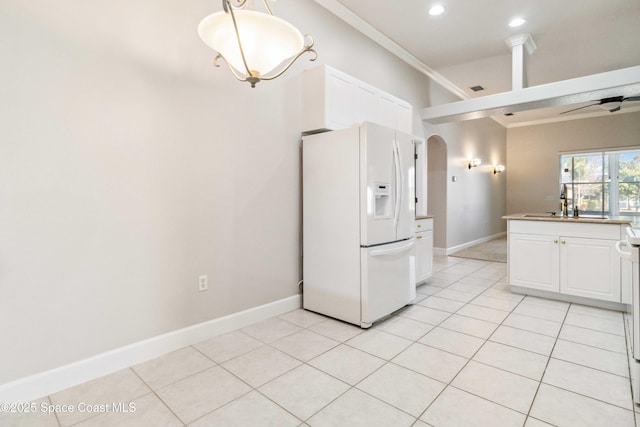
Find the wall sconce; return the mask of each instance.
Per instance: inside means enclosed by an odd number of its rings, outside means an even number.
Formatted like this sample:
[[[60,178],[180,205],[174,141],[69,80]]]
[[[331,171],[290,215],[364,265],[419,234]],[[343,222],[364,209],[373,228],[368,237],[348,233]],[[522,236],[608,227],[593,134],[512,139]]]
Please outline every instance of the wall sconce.
[[[471,169],[472,167],[476,167],[480,165],[481,163],[481,159],[475,158],[468,161],[468,169]]]
[[[303,35],[291,24],[272,15],[267,0],[262,0],[266,13],[248,9],[247,0],[222,0],[223,11],[208,16],[201,21],[198,28],[199,34],[204,43],[217,52],[213,65],[219,67],[218,60],[221,59],[226,62],[234,76],[242,82],[248,82],[253,86],[263,80],[271,80],[280,76],[303,54],[307,52],[312,53],[311,62],[317,58],[317,54],[313,48],[313,39],[308,35]],[[249,3],[253,6],[253,0]]]
[[[494,174],[501,173],[505,171],[505,166],[503,165],[498,165],[494,167],[493,175]]]

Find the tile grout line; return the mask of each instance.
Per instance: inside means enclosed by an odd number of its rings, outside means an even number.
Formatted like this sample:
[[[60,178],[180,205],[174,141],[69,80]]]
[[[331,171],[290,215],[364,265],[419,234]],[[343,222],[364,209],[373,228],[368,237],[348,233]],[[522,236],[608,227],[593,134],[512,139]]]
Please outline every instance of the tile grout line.
[[[415,344],[420,344],[425,345],[418,341],[427,335],[441,323],[455,313],[445,312],[450,314],[437,325],[432,325],[425,322],[417,321],[433,327],[431,330],[426,332],[416,339],[414,340],[407,339],[406,337],[402,337],[388,332],[386,332],[394,336],[412,341],[409,345],[395,355],[389,360],[383,359],[376,355],[350,345],[346,342],[362,334],[359,334],[341,343],[347,346],[356,350],[361,351],[372,356],[379,358],[385,362],[380,366],[353,385],[350,385],[350,388],[345,391],[344,393],[337,397],[315,413],[306,419],[309,419],[314,416],[328,406],[334,401],[351,390],[355,389],[366,394],[371,397],[381,402],[386,405],[388,405],[395,409],[400,411],[410,416],[415,419],[414,424],[418,421],[424,412],[424,411],[417,417],[407,412],[406,411],[380,399],[373,395],[361,389],[357,388],[357,385],[361,383],[387,365],[391,363],[396,366],[406,369],[417,374],[431,379],[440,383],[445,384],[445,386],[441,392],[433,399],[431,403],[435,402],[445,389],[447,388],[448,384],[446,384],[441,381],[413,370],[409,368],[399,365],[393,362],[393,359],[403,352],[408,348]],[[345,382],[340,379],[335,377],[333,377],[340,381]],[[416,321],[415,319],[407,318],[408,319]],[[385,332],[385,330],[379,332]],[[330,374],[325,372],[327,374],[333,376]],[[442,311],[435,309],[433,310]],[[311,366],[316,369],[318,368]],[[463,306],[467,304],[466,302]],[[437,349],[443,351],[445,350]],[[464,367],[460,369],[462,370],[464,368]],[[452,353],[448,353],[451,354],[456,354]],[[429,297],[431,296],[427,296],[427,298]],[[330,351],[330,349],[326,351]],[[315,357],[319,357],[319,355]],[[459,355],[455,355],[459,357]],[[481,346],[478,350],[482,347]],[[429,307],[424,307],[427,308]],[[436,347],[431,347],[434,348]]]
[[[527,413],[527,420],[531,415],[531,411],[538,395],[540,388],[543,383],[543,380],[547,369],[552,357],[551,356],[559,338],[559,336],[562,330],[562,327],[571,307],[571,303],[569,303],[563,321],[556,337],[553,345],[546,362],[545,367],[538,383],[536,390],[529,406],[529,409]],[[541,420],[545,422],[545,420]]]
[[[314,369],[318,369],[309,365],[303,360],[272,346],[272,343],[300,332],[304,330],[308,330],[313,324],[306,327],[280,318],[279,315],[274,317],[300,328],[299,330],[283,336],[271,342],[265,342],[245,332],[240,329],[239,331],[250,337],[259,341],[263,345],[243,353],[221,363],[216,362],[203,353],[207,357],[231,375],[249,387],[249,391],[210,411],[193,421],[194,422],[207,416],[214,412],[223,408],[254,391],[262,396],[304,424],[306,421],[291,412],[262,392],[258,388],[271,382],[289,373],[303,365],[307,365]],[[224,363],[250,353],[264,347],[269,347],[274,350],[286,355],[301,362],[301,364],[297,365],[256,387],[250,384],[222,365]],[[338,346],[334,346],[320,354],[323,354]]]
[[[555,338],[554,343],[554,344],[549,355],[543,355],[547,357],[547,363],[545,367],[545,371],[544,372],[539,382],[538,380],[538,387],[535,394],[529,409],[529,414],[528,412],[527,417],[530,417],[530,412],[541,385],[543,383],[542,380],[546,371],[548,365],[551,360],[553,351],[554,350],[557,343],[560,339],[559,337],[562,330],[562,328],[565,324],[566,319],[569,314],[571,306],[576,304],[569,302],[568,301],[568,306],[564,314],[563,320],[561,324],[560,322],[560,327],[556,336],[551,338]],[[565,390],[565,391],[586,397],[587,398],[602,402],[602,403],[619,408],[628,410],[628,408],[621,407],[617,405],[594,398],[594,397],[582,395],[581,393],[577,393],[570,390]],[[583,328],[579,326],[575,325],[571,325],[567,323],[566,325],[592,331],[602,333],[613,336],[620,336],[615,334],[609,332],[603,331],[587,328]],[[588,344],[576,342],[575,343],[588,346],[594,348],[601,350],[607,350],[598,347],[592,346]],[[485,345],[490,339],[493,334],[493,332],[485,341]],[[587,368],[596,370],[600,371],[600,370],[589,366],[584,366]],[[548,335],[540,334],[536,333],[538,332],[528,331],[529,332],[539,334],[537,335],[550,336]],[[616,375],[616,374],[605,371],[601,371],[602,372],[607,373],[612,375]],[[475,297],[473,299],[467,302],[467,304],[471,304],[474,299],[475,301]],[[434,294],[430,295],[431,296],[437,296],[440,291],[439,291]],[[495,284],[485,290],[485,292],[495,286]],[[539,319],[537,317],[525,315],[525,316],[530,317],[537,319]],[[579,366],[583,366],[570,361],[567,362],[569,363],[573,363]],[[598,317],[596,316],[592,316],[588,314],[585,314],[585,316],[594,317]],[[518,305],[526,299],[524,297],[518,304]],[[555,309],[552,307],[544,307],[547,309]],[[634,414],[634,419],[636,419],[635,416],[636,418],[635,410],[633,410]],[[564,340],[563,341],[573,342],[574,341]],[[480,294],[477,296],[485,294],[484,293],[484,292]],[[559,359],[553,358],[557,360],[561,360],[563,359]],[[441,298],[447,298],[443,296],[442,296]],[[563,387],[558,389],[563,389],[564,391]],[[547,319],[541,319],[544,320],[549,320]],[[538,354],[540,353],[532,352]],[[626,377],[618,376],[624,378]],[[514,328],[517,329],[521,329],[519,328]],[[519,347],[515,347],[513,348],[517,348]],[[618,352],[614,352],[612,353],[616,353]],[[464,369],[464,367],[460,370]],[[424,413],[420,416],[424,415]],[[474,356],[471,357],[475,357],[475,354]],[[625,338],[626,340],[626,335]],[[505,345],[507,344],[502,344]],[[451,386],[454,387],[456,386]],[[489,399],[484,399],[487,400]],[[492,402],[495,403],[497,402]]]
[[[555,340],[554,345],[548,358],[547,365],[545,366],[545,370],[539,384],[538,391],[537,389],[529,411],[530,412],[534,403],[540,387],[543,384],[571,393],[593,400],[597,401],[610,406],[629,411],[629,409],[607,401],[602,400],[598,398],[591,396],[561,387],[551,384],[543,382],[544,376],[551,359],[560,360],[552,356],[553,352],[558,341],[567,341],[559,338],[562,329],[559,330],[558,336]],[[572,361],[563,361],[565,362],[595,370],[596,371],[603,372],[611,375],[615,375],[615,374],[597,369],[589,366],[581,365]],[[568,316],[571,308],[576,303],[569,303],[569,306],[565,318]],[[631,379],[621,376],[617,375],[619,377],[622,378]],[[566,324],[569,326],[573,326],[575,325]],[[565,326],[564,320],[562,326]],[[581,342],[576,344],[582,344]],[[634,415],[635,418],[635,412]]]
[[[309,367],[331,377],[340,382],[347,385],[348,387],[344,392],[340,394],[303,420],[301,420],[304,424],[305,423],[314,416],[330,405],[338,399],[343,396],[351,390],[356,388],[355,386],[371,375],[376,372],[388,363],[386,360],[357,348],[350,346],[346,342],[361,335],[367,331],[363,331],[343,341],[336,340],[309,329],[321,321],[305,327],[297,325],[308,331],[319,335],[337,342],[338,344],[316,355],[312,358],[306,361],[298,359],[303,363],[299,365],[261,385],[261,386],[269,383],[304,365]],[[344,345],[355,350],[361,351],[365,353],[385,361],[384,363],[354,385],[350,384],[328,372],[307,363],[317,358],[340,346],[340,345]],[[271,399],[256,388],[255,390],[274,403],[281,407],[279,404]],[[376,398],[378,400],[399,410],[400,409]],[[285,352],[288,355],[297,359],[296,357]],[[291,414],[294,416],[300,420],[298,416]],[[285,410],[290,413],[286,408],[282,407]],[[336,319],[328,318],[333,320],[340,321]],[[362,392],[362,390],[357,389],[357,390]],[[370,396],[374,398],[376,396]]]
[[[356,388],[357,385],[389,363],[390,362],[377,356],[347,344],[348,341],[361,335],[367,331],[363,331],[343,341],[336,340],[330,337],[326,337],[338,342],[338,344],[320,353],[307,361],[302,361],[302,363],[310,368],[318,371],[348,386],[346,390],[328,402],[301,422],[305,423],[327,407],[353,389],[355,389],[366,394],[379,401],[396,409],[406,413],[400,409],[369,394],[362,390]],[[309,364],[308,362],[317,358],[342,345],[343,345],[380,359],[385,362],[373,371],[353,385],[346,382],[342,379],[336,377],[330,373]],[[267,384],[286,374],[285,373],[265,383]],[[303,328],[313,333],[318,333],[308,329],[314,325]],[[272,401],[266,394],[265,397]],[[255,390],[262,394],[259,390]],[[300,365],[292,370],[301,366]],[[280,406],[276,401],[275,403]],[[297,415],[296,418],[300,419]],[[325,335],[319,334],[319,335],[323,336]],[[414,418],[411,414],[408,414]]]
[[[57,423],[59,427],[62,427],[62,424],[59,418],[58,413],[57,411],[54,411],[54,415]],[[49,394],[46,398],[51,406],[53,403]]]
[[[506,408],[515,412],[522,413],[518,411],[507,407],[497,402],[495,402],[482,396],[478,396],[475,394],[465,390],[463,390],[453,385],[452,383],[462,371],[466,368],[476,355],[484,346],[489,341],[491,337],[508,316],[508,314],[503,320],[489,336],[485,339],[483,343],[474,353],[447,384],[443,389],[430,403],[423,411],[418,418],[420,420],[425,414],[433,404],[442,394],[449,387],[453,387],[457,389],[473,395],[479,398],[492,403]],[[524,298],[509,312],[509,316],[525,298]],[[464,305],[471,304],[474,298]],[[461,310],[464,306],[460,308]],[[525,419],[526,422],[526,416]]]
[[[134,373],[151,391],[149,394],[155,395],[162,404],[181,422],[182,422],[183,426],[186,426],[186,422],[183,421],[166,402],[162,399],[160,395],[158,395],[156,391],[131,367],[130,368]],[[198,373],[204,372],[205,369],[197,372]],[[178,381],[174,381],[176,382],[170,383],[173,384]],[[170,384],[166,385],[166,386],[170,385]],[[198,351],[197,349],[194,350]]]
[[[629,335],[628,325],[623,312],[623,324],[625,332],[625,346],[627,350],[627,354],[625,354],[625,358],[627,362],[627,367],[630,381],[629,386],[631,397],[631,403],[634,420],[634,425],[638,426],[638,415],[636,412],[636,405],[634,399],[634,392],[632,384],[634,379],[631,376],[631,368],[629,360],[629,355],[633,360],[633,354],[628,354],[631,349],[631,344],[628,340],[633,338]],[[640,393],[640,390],[636,390],[636,393]]]

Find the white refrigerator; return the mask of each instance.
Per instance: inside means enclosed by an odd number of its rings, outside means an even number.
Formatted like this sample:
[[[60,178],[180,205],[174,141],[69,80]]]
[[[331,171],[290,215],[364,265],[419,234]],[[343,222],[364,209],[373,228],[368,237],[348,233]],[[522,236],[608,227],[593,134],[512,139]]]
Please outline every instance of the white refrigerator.
[[[415,298],[415,253],[414,224],[415,220],[414,137],[373,123],[364,123],[356,127],[303,137],[303,305],[305,309],[319,313],[367,328],[374,322],[411,303]]]

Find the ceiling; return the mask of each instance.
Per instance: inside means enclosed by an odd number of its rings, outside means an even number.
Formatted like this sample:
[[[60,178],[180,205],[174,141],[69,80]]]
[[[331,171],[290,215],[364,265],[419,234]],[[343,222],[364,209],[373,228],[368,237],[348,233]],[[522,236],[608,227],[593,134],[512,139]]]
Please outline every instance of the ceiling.
[[[537,47],[528,60],[528,79],[529,87],[640,65],[640,0],[406,0],[402,2],[383,0],[336,0],[341,4],[461,90],[469,99],[511,90],[511,52],[504,40],[516,34],[529,33]],[[611,114],[595,106],[559,116],[560,112],[590,103],[572,105],[524,112],[499,119],[507,125],[550,119],[568,119],[597,114]],[[445,6],[445,12],[441,16],[431,17],[426,10],[435,3]],[[527,23],[517,28],[509,28],[508,23],[515,17],[525,18]],[[640,102],[626,102],[622,111],[640,111]],[[485,87],[484,91],[474,92],[469,88],[478,85]]]

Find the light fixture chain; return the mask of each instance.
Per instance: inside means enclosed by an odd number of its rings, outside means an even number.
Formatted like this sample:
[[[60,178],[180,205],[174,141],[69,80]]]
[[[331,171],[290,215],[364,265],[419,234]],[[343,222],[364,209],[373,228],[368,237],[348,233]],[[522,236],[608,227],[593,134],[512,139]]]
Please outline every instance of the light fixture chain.
[[[247,4],[248,0],[235,0],[236,4],[235,5],[231,4],[231,1],[227,1],[223,0],[223,8],[225,12],[229,12],[229,8],[234,8],[238,9],[242,8],[246,9],[255,10],[255,0],[251,0],[250,4]],[[273,16],[272,10],[268,4],[268,0],[262,0],[264,7],[268,14]]]
[[[271,10],[268,4],[268,0],[263,0],[263,5],[264,3],[265,8],[269,14],[269,15],[273,15]]]
[[[223,0],[223,7],[225,12],[229,12],[229,8],[235,7],[236,8],[242,8],[246,6],[247,0],[234,0],[237,4],[234,6],[231,2],[230,0]]]

